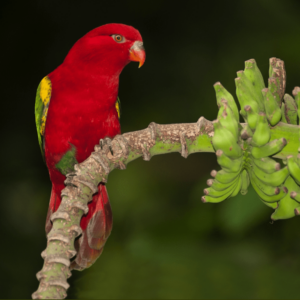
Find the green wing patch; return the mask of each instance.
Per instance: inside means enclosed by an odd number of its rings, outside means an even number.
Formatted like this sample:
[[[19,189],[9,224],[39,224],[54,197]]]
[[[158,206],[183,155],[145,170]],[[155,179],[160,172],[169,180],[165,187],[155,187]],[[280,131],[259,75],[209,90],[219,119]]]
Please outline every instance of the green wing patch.
[[[43,157],[44,159],[44,137],[46,121],[47,117],[48,109],[50,102],[51,97],[52,85],[50,80],[48,76],[47,76],[42,79],[42,80],[39,85],[37,91],[35,105],[35,118],[38,137],[38,139],[41,151]]]
[[[74,172],[74,165],[78,163],[76,159],[76,148],[74,145],[70,144],[71,145],[71,149],[65,153],[61,159],[55,166],[63,175],[67,175],[69,173]]]

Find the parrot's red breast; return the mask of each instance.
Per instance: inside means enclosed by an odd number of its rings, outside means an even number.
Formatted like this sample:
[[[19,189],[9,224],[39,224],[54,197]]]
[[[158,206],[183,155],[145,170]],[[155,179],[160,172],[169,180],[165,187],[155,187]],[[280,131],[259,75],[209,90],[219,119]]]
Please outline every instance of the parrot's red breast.
[[[61,200],[61,192],[64,187],[65,176],[77,162],[81,162],[89,156],[100,139],[107,137],[113,137],[120,133],[118,98],[119,76],[123,68],[131,61],[139,61],[141,66],[145,60],[145,54],[141,34],[133,27],[120,24],[107,24],[91,31],[75,43],[62,64],[45,78],[51,89],[47,108],[43,98],[44,86],[39,87],[41,98],[44,103],[41,118],[36,112],[36,121],[41,122],[38,128],[43,143],[42,147],[52,183],[52,191],[46,225],[47,233],[51,228],[50,216],[59,207]],[[77,269],[82,269],[91,265],[101,253],[105,242],[111,230],[112,224],[111,210],[106,189],[104,184],[100,184],[97,193],[89,204],[89,213],[82,218],[81,225],[83,233],[77,242],[77,256],[72,266]]]

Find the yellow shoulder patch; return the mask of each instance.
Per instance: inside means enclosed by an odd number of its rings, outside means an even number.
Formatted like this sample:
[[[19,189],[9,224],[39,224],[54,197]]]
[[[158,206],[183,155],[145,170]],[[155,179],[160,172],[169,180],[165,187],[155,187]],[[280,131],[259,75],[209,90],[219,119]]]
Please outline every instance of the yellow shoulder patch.
[[[52,85],[50,80],[47,75],[42,79],[40,89],[40,95],[41,99],[45,106],[49,103],[51,97]]]
[[[119,99],[118,99],[115,104],[115,107],[117,111],[118,117],[120,120],[120,110]]]
[[[43,113],[41,119],[41,123],[40,132],[43,137],[44,135],[46,122],[49,104],[51,98],[52,86],[50,79],[47,77],[49,76],[45,76],[42,80],[40,86],[40,97],[44,105]]]

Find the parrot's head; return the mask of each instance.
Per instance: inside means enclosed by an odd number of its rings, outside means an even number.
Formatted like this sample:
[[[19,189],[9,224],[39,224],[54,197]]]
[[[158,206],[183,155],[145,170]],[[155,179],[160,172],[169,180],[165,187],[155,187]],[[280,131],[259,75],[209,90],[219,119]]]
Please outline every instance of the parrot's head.
[[[93,70],[100,68],[104,73],[108,73],[112,75],[118,75],[127,64],[131,61],[139,62],[139,68],[145,63],[145,50],[143,46],[142,38],[138,30],[137,30],[131,26],[113,23],[111,24],[107,24],[94,29],[88,33],[76,42],[68,54],[64,62],[68,63],[94,66]]]

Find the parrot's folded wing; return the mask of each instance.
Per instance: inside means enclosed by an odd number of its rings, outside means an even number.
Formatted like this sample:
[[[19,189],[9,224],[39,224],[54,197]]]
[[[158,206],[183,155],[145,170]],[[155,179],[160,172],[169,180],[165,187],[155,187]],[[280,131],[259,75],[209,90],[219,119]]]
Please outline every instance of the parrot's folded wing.
[[[38,137],[38,139],[43,158],[44,159],[45,159],[44,152],[44,138],[45,128],[48,110],[50,102],[52,89],[52,85],[50,80],[48,76],[47,76],[42,79],[42,80],[39,85],[37,91],[35,105],[35,118]]]

